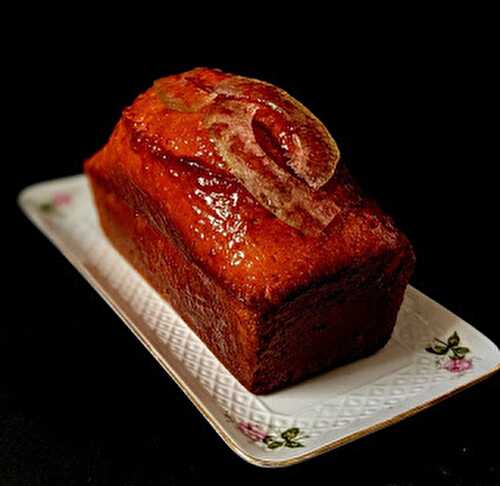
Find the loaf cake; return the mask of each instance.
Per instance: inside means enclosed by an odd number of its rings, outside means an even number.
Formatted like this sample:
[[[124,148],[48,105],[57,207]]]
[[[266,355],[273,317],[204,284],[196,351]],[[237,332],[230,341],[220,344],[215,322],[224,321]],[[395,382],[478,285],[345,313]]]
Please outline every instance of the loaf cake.
[[[371,199],[365,197],[351,176],[330,133],[308,109],[274,85],[211,69],[201,68],[161,79],[125,109],[107,144],[85,163],[102,229],[114,246],[170,304],[232,374],[252,393],[265,394],[330,368],[369,355],[384,346],[391,335],[414,264],[414,255],[409,241]]]

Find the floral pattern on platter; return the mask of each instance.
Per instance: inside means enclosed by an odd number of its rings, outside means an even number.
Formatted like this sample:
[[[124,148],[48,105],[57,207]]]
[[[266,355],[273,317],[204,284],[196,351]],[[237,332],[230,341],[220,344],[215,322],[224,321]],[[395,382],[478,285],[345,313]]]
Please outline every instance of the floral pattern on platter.
[[[309,437],[309,436],[303,434],[298,427],[291,427],[283,431],[274,433],[268,433],[262,430],[256,425],[247,421],[236,420],[226,411],[225,415],[228,420],[236,425],[239,431],[243,433],[250,441],[262,444],[268,449],[275,450],[283,447],[292,448],[297,448],[304,447],[303,440]]]
[[[470,349],[460,344],[460,338],[456,330],[446,341],[436,338],[434,338],[435,343],[429,345],[426,349],[427,352],[440,356],[436,362],[439,368],[444,369],[452,373],[462,374],[473,367],[473,361],[466,356],[470,353]]]
[[[58,213],[60,208],[68,205],[71,203],[72,199],[71,195],[67,193],[62,192],[60,193],[55,193],[52,198],[45,202],[39,204],[38,208],[41,212],[50,214],[51,213]]]

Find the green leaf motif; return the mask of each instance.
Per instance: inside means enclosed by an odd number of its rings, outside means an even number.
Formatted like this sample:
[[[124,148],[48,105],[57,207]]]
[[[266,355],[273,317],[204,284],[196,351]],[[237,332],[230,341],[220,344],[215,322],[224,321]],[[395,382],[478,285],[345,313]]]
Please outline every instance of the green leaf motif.
[[[464,359],[466,355],[470,352],[470,348],[463,346],[459,346],[460,342],[460,338],[457,332],[455,330],[448,338],[446,342],[438,338],[433,339],[439,344],[432,344],[425,348],[425,351],[433,354],[440,355],[447,355],[450,359],[455,361]],[[438,358],[437,363],[440,367],[440,361]]]
[[[464,357],[466,354],[470,352],[470,349],[466,347],[455,347],[454,349],[453,347],[453,351],[457,356],[461,357]]]
[[[426,350],[427,352],[439,355],[443,355],[447,353],[448,349],[448,347],[441,345],[434,345],[426,348]]]
[[[270,434],[263,438],[262,441],[269,449],[276,449],[281,447],[296,448],[304,447],[304,445],[298,441],[309,437],[306,435],[300,435],[300,429],[296,427],[291,427],[280,433],[280,438],[273,434]]]
[[[39,205],[39,209],[43,212],[49,212],[53,210],[54,208],[53,204],[49,202],[45,203],[43,203]]]
[[[284,443],[280,441],[271,441],[267,443],[267,447],[270,449],[276,449],[282,446],[283,446]]]
[[[281,437],[287,441],[289,441],[295,438],[296,438],[300,431],[299,428],[295,427],[291,427],[293,428],[290,428],[281,433]]]
[[[460,339],[457,332],[455,331],[448,339],[448,344],[450,347],[454,347],[458,345],[460,341]]]
[[[293,440],[290,440],[285,442],[285,446],[289,448],[297,448],[304,447],[304,445],[298,442]]]

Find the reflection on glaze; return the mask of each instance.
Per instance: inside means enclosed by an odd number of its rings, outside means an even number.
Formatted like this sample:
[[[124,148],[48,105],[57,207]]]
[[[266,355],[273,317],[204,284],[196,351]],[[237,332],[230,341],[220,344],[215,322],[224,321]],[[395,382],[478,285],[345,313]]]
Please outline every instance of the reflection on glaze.
[[[211,239],[217,243],[209,255],[214,256],[218,253],[225,250],[228,254],[231,267],[241,265],[245,257],[245,252],[241,249],[244,244],[247,226],[239,212],[235,210],[239,203],[239,194],[235,187],[233,191],[230,184],[224,183],[221,179],[214,175],[207,176],[203,175],[196,178],[196,188],[193,192],[196,201],[192,206],[193,211],[199,216],[193,229],[200,239],[204,239],[208,236],[205,229],[207,225],[211,228]],[[224,241],[219,241],[222,236]]]
[[[196,150],[191,157],[178,157],[175,153],[179,150],[179,146],[188,143],[188,140],[173,141],[157,135],[150,135],[143,132],[145,125],[141,123],[133,123],[134,131],[131,140],[131,147],[136,152],[150,156],[160,162],[163,168],[162,175],[167,174],[192,188],[187,195],[191,209],[196,216],[188,227],[194,240],[210,242],[210,250],[206,252],[209,257],[215,257],[220,254],[224,254],[224,261],[228,262],[229,266],[236,267],[245,262],[248,267],[252,266],[251,262],[244,261],[247,254],[244,250],[246,244],[247,224],[242,206],[253,204],[253,200],[241,192],[241,187],[228,173],[223,161],[214,153],[213,146],[206,137],[195,136]],[[144,156],[142,170],[150,172],[148,158]],[[163,186],[163,191],[168,193],[168,186]],[[225,265],[221,263],[221,269],[224,270]]]

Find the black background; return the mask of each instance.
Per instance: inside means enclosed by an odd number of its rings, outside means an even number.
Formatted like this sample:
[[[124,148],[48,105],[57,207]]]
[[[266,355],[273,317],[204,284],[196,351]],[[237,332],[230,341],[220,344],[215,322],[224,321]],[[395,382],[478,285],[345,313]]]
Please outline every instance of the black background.
[[[321,11],[316,24],[303,20],[316,33],[304,35],[303,24],[287,24],[281,33],[263,17],[250,35],[234,23],[230,32],[191,26],[171,37],[165,31],[153,38],[138,33],[135,19],[123,24],[114,38],[96,41],[94,26],[88,25],[71,37],[71,26],[55,33],[46,25],[23,30],[10,40],[23,43],[7,53],[4,98],[3,198],[7,216],[3,234],[7,289],[0,335],[0,485],[99,485],[184,484],[248,480],[287,484],[293,481],[334,481],[338,484],[407,485],[433,484],[499,484],[498,423],[499,377],[492,378],[421,414],[307,463],[282,470],[260,470],[235,456],[117,317],[49,242],[30,224],[16,207],[16,193],[31,183],[81,172],[82,161],[104,144],[124,107],[155,78],[202,64],[274,82],[298,98],[322,119],[337,139],[344,160],[360,183],[396,220],[414,244],[418,262],[412,283],[500,343],[497,309],[497,177],[495,171],[498,164],[497,57],[487,15],[477,17],[465,12],[461,18],[428,16],[410,25],[400,19],[388,27],[373,20],[367,29],[339,31],[331,24],[320,23]]]

